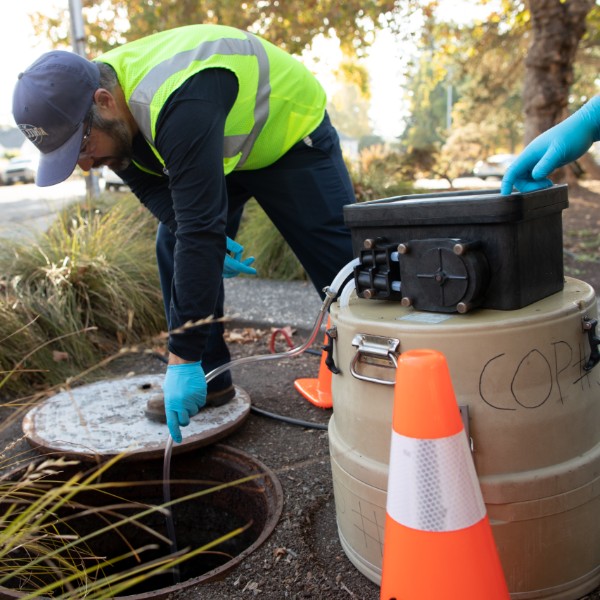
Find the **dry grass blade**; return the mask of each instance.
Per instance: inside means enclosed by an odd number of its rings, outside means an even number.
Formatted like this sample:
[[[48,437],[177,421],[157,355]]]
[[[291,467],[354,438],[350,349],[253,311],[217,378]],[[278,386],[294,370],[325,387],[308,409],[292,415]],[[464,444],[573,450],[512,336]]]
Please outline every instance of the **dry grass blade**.
[[[168,547],[170,541],[142,522],[145,517],[157,513],[162,514],[172,506],[234,486],[241,486],[259,476],[255,474],[236,481],[211,486],[159,505],[150,505],[120,498],[118,487],[131,488],[131,482],[116,483],[101,480],[121,457],[116,457],[98,467],[69,476],[64,480],[55,478],[62,470],[77,463],[63,459],[49,459],[28,467],[18,481],[0,480],[0,505],[3,509],[0,519],[0,585],[14,587],[15,581],[25,594],[24,598],[37,598],[41,595],[58,593],[55,598],[110,598],[147,578],[172,569],[180,563],[209,550],[223,541],[239,534],[248,526],[236,528],[229,533],[193,550],[143,562],[142,555],[157,545],[145,544],[138,548],[128,540],[129,551],[112,558],[97,556],[92,549],[92,540],[106,534],[122,536],[120,529],[126,524],[141,528]],[[81,534],[69,524],[74,520],[91,515],[104,521],[105,525],[96,527],[90,532]],[[107,497],[101,506],[88,506],[77,498],[80,493],[97,492]],[[109,567],[112,571],[117,564],[127,558],[135,559],[137,566],[107,575],[103,572]],[[69,509],[65,516],[61,516],[61,511]]]

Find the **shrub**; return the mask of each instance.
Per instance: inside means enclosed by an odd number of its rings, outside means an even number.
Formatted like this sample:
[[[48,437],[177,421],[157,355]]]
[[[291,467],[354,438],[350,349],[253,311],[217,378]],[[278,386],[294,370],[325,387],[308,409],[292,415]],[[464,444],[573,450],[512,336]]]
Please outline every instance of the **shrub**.
[[[413,171],[405,156],[391,149],[387,146],[379,144],[365,148],[361,152],[357,163],[348,165],[355,190],[356,198],[358,202],[391,197],[411,193],[413,189],[412,185]]]
[[[236,240],[245,247],[244,256],[254,256],[256,260],[255,264],[261,278],[285,280],[308,280],[307,274],[297,258],[285,240],[256,201],[252,199],[245,206],[243,219]]]
[[[44,381],[55,383],[88,367],[125,344],[136,344],[155,335],[166,328],[154,252],[155,225],[152,216],[131,197],[103,212],[79,207],[63,212],[46,233],[40,236],[35,243],[6,243],[0,253],[0,267],[4,275],[0,300],[0,339],[6,340],[0,345],[0,369],[14,375],[4,383],[4,392],[22,391],[24,387]]]

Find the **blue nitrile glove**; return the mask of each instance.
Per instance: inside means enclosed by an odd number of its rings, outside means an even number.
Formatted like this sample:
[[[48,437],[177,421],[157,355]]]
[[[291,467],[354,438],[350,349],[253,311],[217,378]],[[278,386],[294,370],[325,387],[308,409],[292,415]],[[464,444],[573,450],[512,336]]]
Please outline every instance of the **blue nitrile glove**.
[[[171,436],[175,442],[181,443],[182,439],[180,428],[189,425],[190,418],[199,412],[206,402],[207,385],[201,361],[197,362],[169,365],[164,379],[163,388],[167,425]]]
[[[513,186],[523,193],[550,187],[553,183],[547,178],[553,171],[575,160],[584,154],[594,142],[600,140],[600,96],[596,96],[568,118],[540,135],[531,142],[508,168],[503,178],[501,186],[501,193],[507,195],[512,192]]]
[[[256,269],[250,266],[254,261],[254,257],[250,257],[242,261],[243,246],[228,237],[227,238],[227,251],[233,253],[233,257],[227,252],[225,256],[223,271],[223,278],[229,278],[234,277],[242,273],[246,274],[255,275],[257,274]]]

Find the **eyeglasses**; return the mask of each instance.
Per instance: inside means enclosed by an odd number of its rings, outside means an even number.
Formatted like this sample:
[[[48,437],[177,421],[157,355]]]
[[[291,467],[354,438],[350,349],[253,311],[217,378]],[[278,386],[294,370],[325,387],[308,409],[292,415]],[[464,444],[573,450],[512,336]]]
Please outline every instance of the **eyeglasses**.
[[[80,148],[80,154],[84,153],[90,136],[93,123],[93,114],[91,111],[88,118],[88,122],[86,130],[83,136],[82,141]]]

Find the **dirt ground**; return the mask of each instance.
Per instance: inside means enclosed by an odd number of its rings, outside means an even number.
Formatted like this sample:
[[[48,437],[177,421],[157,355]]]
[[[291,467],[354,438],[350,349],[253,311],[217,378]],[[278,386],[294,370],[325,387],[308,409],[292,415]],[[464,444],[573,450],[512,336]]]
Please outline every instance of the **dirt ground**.
[[[563,243],[565,254],[564,266],[566,275],[585,281],[595,289],[596,295],[600,297],[600,181],[587,182],[575,189],[569,189],[569,206],[563,213]]]
[[[276,474],[283,488],[284,502],[281,519],[269,539],[220,581],[193,587],[183,587],[169,596],[170,600],[229,600],[255,597],[269,599],[352,599],[375,600],[379,598],[379,588],[358,571],[344,554],[337,533],[327,435],[326,431],[296,426],[252,413],[242,427],[222,442],[240,449],[260,460]],[[326,425],[333,411],[317,408],[300,397],[292,385],[297,377],[317,377],[319,365],[318,356],[305,354],[295,359],[241,367],[234,374],[236,382],[248,392],[254,406],[271,412]],[[570,207],[563,214],[565,274],[589,282],[600,294],[600,181],[570,193]],[[246,343],[232,343],[231,347],[235,357],[269,352],[270,331],[242,331]],[[141,359],[120,359],[113,364],[111,375],[117,377],[128,373],[161,372],[165,365],[152,356]],[[9,444],[21,435],[16,422],[3,436],[3,442]],[[13,444],[9,452],[16,454],[28,450],[27,444],[22,441]],[[600,588],[580,600],[600,600]],[[304,339],[305,332],[298,332],[294,337],[295,344]]]

